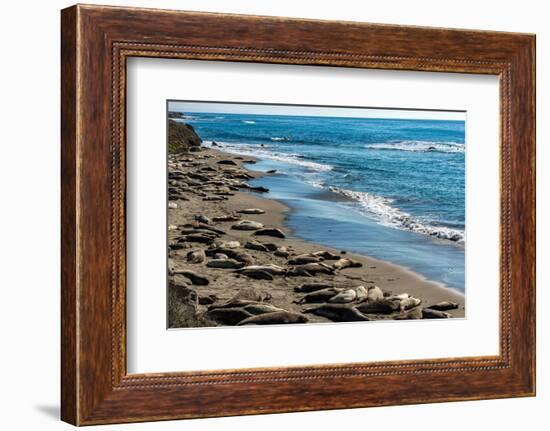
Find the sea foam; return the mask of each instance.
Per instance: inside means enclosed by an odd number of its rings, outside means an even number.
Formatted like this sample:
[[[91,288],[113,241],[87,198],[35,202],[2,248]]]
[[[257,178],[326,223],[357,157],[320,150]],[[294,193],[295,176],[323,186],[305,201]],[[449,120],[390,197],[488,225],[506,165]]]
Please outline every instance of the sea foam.
[[[367,214],[374,215],[380,223],[387,226],[404,230],[409,230],[414,232],[460,243],[464,242],[464,233],[462,230],[449,228],[444,226],[440,226],[416,219],[412,216],[396,207],[392,206],[393,200],[388,198],[369,193],[336,188],[329,185],[328,189],[336,193],[349,198],[357,203],[360,209]]]
[[[334,169],[331,165],[319,163],[304,159],[302,155],[291,153],[282,153],[273,151],[266,146],[247,144],[239,144],[216,141],[218,145],[222,146],[224,151],[234,154],[260,158],[301,166],[308,169],[308,170],[320,172],[328,171]],[[203,144],[208,147],[212,147],[212,141],[204,141]]]
[[[431,152],[454,153],[465,153],[465,145],[456,142],[434,141],[405,140],[401,141],[390,141],[382,143],[365,144],[365,148],[370,149],[399,151],[418,152]]]

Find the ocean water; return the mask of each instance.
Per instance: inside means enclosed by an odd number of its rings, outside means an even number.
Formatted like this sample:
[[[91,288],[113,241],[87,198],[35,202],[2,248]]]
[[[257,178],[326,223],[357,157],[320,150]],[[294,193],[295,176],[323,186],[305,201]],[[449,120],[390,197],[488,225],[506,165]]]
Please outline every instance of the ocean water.
[[[208,146],[215,142],[225,151],[257,157],[259,162],[249,168],[265,171],[276,168],[278,173],[254,181],[271,189],[267,197],[281,200],[291,208],[287,223],[296,236],[330,246],[366,254],[405,266],[429,279],[459,290],[464,291],[465,167],[465,123],[461,121],[378,119],[327,117],[201,113],[186,112],[186,116],[181,120],[192,125]]]

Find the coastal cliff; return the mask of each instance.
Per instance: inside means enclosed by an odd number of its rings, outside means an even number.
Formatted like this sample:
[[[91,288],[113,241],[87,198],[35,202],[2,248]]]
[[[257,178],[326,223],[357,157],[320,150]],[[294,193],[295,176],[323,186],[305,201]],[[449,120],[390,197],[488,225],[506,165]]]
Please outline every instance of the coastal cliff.
[[[192,126],[184,123],[179,122],[169,119],[168,124],[168,149],[170,154],[185,153],[191,151],[196,151],[200,146],[202,139],[197,134]]]

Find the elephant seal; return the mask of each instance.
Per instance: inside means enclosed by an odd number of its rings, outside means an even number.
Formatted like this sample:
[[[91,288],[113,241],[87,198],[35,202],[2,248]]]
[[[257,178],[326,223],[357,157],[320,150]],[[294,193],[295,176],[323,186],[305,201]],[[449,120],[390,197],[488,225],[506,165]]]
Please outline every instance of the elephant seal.
[[[422,308],[418,306],[417,307],[411,308],[406,311],[402,311],[394,316],[392,317],[396,320],[405,320],[422,319],[423,315]]]
[[[237,324],[239,326],[252,324],[256,325],[279,324],[308,323],[309,319],[305,315],[297,313],[285,311],[278,311],[261,314],[246,318]]]
[[[210,305],[207,309],[211,310],[223,308],[242,308],[252,304],[257,304],[258,302],[254,300],[243,299],[237,298],[233,298],[225,302],[217,304],[215,303]]]
[[[307,303],[311,303],[326,302],[336,295],[341,292],[342,289],[330,287],[332,288],[327,288],[312,292],[307,294],[298,301],[295,302],[299,304]]]
[[[300,271],[305,271],[310,274],[315,275],[319,273],[331,275],[336,271],[331,267],[321,262],[315,263],[309,263],[305,264],[297,265],[291,270],[296,273]]]
[[[354,289],[356,293],[356,297],[355,301],[358,302],[362,302],[368,299],[368,289],[361,285],[354,288]]]
[[[400,311],[405,311],[414,307],[416,307],[421,304],[421,300],[417,298],[411,297],[410,298],[404,299],[400,301],[399,305]]]
[[[335,322],[367,321],[372,320],[359,311],[356,308],[346,304],[324,304],[319,307],[310,309],[305,311],[307,313],[311,313],[323,317],[325,317]]]
[[[243,263],[235,260],[233,259],[212,259],[207,263],[207,267],[213,268],[228,269],[237,269],[242,267]]]
[[[191,251],[186,255],[187,259],[190,263],[194,263],[196,264],[201,263],[205,261],[206,257],[204,250],[200,249],[199,250],[195,250]]]
[[[346,289],[337,294],[331,298],[329,300],[330,303],[349,303],[354,301],[357,297],[357,292],[353,289]]]
[[[362,265],[361,263],[347,258],[340,258],[339,260],[334,263],[333,264],[333,268],[337,270],[341,270],[346,268],[349,267],[353,268],[356,267],[361,267]]]
[[[442,311],[436,310],[429,308],[423,308],[422,310],[422,314],[423,318],[427,319],[446,318],[450,318],[451,316],[450,314]]]
[[[307,255],[299,255],[288,261],[289,265],[301,265],[320,262],[322,260],[321,258],[309,255],[305,254]]]
[[[367,301],[370,302],[376,302],[380,301],[384,299],[384,296],[382,290],[377,286],[370,286],[368,290]]]
[[[399,303],[396,301],[392,301],[385,299],[375,302],[368,302],[360,304],[356,307],[360,312],[368,314],[373,313],[390,314],[399,309]]]
[[[294,288],[295,293],[296,292],[305,293],[309,293],[313,292],[327,288],[332,288],[335,286],[331,283],[305,283],[301,285]]]
[[[283,309],[276,307],[272,305],[261,303],[251,303],[249,304],[244,306],[243,309],[253,315],[255,315],[267,313],[285,311]]]
[[[206,313],[208,318],[217,322],[227,325],[236,325],[240,322],[254,315],[246,311],[242,308],[216,308],[211,310]]]
[[[429,309],[440,311],[445,311],[455,309],[457,309],[459,305],[450,301],[442,301],[427,308],[431,308]]]

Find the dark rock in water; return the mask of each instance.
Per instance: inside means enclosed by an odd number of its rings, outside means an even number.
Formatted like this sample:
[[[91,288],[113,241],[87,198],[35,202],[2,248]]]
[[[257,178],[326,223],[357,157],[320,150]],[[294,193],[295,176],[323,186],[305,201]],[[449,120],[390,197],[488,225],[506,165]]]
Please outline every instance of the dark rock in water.
[[[256,160],[252,159],[248,159],[250,160],[245,160],[244,163],[251,164],[255,164],[257,163]]]
[[[450,301],[443,301],[441,302],[430,306],[427,308],[434,310],[441,311],[445,311],[455,309],[457,309],[459,305]]]
[[[266,271],[258,269],[248,269],[243,271],[240,273],[250,278],[261,280],[273,280],[274,278],[272,274]]]
[[[431,151],[436,150],[436,147],[433,146],[429,146],[428,149],[428,151]]]
[[[173,272],[175,273],[173,274],[179,274],[189,279],[193,285],[206,285],[210,284],[208,278],[195,272],[188,270],[177,270]]]
[[[280,238],[284,238],[286,237],[284,233],[279,229],[275,228],[264,228],[266,229],[261,229],[254,232],[254,235],[261,236],[270,236]]]
[[[277,171],[276,169],[272,169],[265,172],[268,174],[273,174],[277,172]]]
[[[294,291],[297,292],[305,293],[309,293],[317,291],[328,288],[332,288],[335,286],[331,283],[305,283],[301,285],[294,288]]]
[[[169,120],[168,125],[168,147],[169,153],[180,153],[190,151],[192,148],[199,149],[202,140],[196,133],[193,127],[190,125],[172,120]]]
[[[220,323],[227,325],[236,325],[240,322],[248,318],[254,316],[241,308],[218,308],[207,311],[207,317]]]
[[[354,307],[344,304],[323,304],[322,306],[304,311],[307,313],[312,313],[329,319],[336,322],[368,321],[373,320],[359,311]]]
[[[309,320],[305,315],[297,313],[285,311],[275,311],[277,312],[266,313],[247,318],[238,323],[238,326],[246,325],[251,324],[259,325],[274,324],[286,324],[303,323],[307,323]]]
[[[234,161],[229,159],[225,160],[221,160],[217,162],[217,164],[224,165],[238,166],[236,165],[238,164]]]
[[[219,145],[214,141],[213,140],[211,145],[214,147],[218,147]]]
[[[450,318],[451,316],[450,314],[445,312],[428,308],[423,308],[422,311],[422,315],[424,319],[429,319],[446,318]]]

